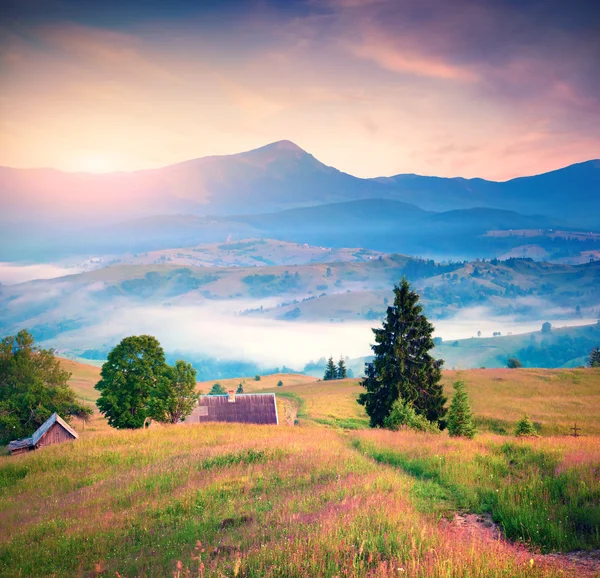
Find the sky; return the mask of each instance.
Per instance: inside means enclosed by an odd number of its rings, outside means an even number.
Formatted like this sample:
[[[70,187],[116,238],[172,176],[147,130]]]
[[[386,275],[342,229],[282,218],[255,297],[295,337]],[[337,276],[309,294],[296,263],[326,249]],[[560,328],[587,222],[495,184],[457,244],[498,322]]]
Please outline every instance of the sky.
[[[600,3],[596,0],[214,0],[103,0],[2,0],[0,7],[0,165],[16,167],[50,167],[68,171],[101,171],[150,169],[208,155],[237,153],[283,139],[291,140],[327,164],[362,178],[405,173],[489,178],[499,180],[551,170],[600,156]]]

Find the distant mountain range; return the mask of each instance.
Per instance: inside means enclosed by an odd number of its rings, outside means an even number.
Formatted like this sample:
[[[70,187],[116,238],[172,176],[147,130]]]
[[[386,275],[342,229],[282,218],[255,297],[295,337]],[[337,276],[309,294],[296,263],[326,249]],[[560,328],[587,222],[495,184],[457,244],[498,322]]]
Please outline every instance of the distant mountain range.
[[[580,227],[600,227],[597,215],[600,207],[600,160],[592,160],[540,175],[496,182],[481,179],[443,178],[414,175],[398,175],[386,178],[360,179],[323,164],[310,154],[289,141],[280,141],[251,151],[233,155],[205,157],[158,169],[124,173],[97,174],[67,173],[50,169],[22,169],[0,168],[0,196],[4,220],[67,222],[74,218],[100,222],[121,221],[130,218],[166,214],[225,215],[265,213],[294,208],[364,199],[385,199],[405,202],[430,211],[447,211],[477,207],[516,211],[525,214],[540,214]]]
[[[379,251],[400,252],[438,258],[468,258],[496,256],[521,247],[524,241],[515,237],[493,238],[486,235],[490,230],[535,229],[600,230],[600,160],[589,161],[541,175],[500,182],[472,179],[397,175],[389,178],[361,179],[329,167],[287,140],[244,153],[196,159],[159,169],[125,173],[100,174],[66,173],[49,169],[22,169],[0,168],[0,260],[49,259],[83,253],[118,253],[180,247],[254,237],[337,247],[360,246]],[[542,254],[569,254],[597,250],[597,242],[576,243],[575,247],[551,239],[539,240]]]

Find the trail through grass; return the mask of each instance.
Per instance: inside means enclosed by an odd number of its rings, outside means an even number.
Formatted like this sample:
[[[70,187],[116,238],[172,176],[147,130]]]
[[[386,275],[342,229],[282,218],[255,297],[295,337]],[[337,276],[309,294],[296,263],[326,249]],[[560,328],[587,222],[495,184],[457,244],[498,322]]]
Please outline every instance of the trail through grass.
[[[575,440],[555,439],[528,441],[504,441],[500,438],[489,436],[481,437],[477,440],[453,440],[443,436],[420,435],[407,432],[396,434],[382,431],[357,433],[352,442],[354,447],[377,462],[392,465],[414,477],[418,482],[413,491],[418,504],[441,514],[456,510],[490,513],[509,539],[527,543],[544,551],[568,551],[577,549],[600,548],[600,462],[594,460],[570,465],[569,456],[580,450],[581,442]],[[588,438],[589,456],[597,455],[600,448],[600,440]]]

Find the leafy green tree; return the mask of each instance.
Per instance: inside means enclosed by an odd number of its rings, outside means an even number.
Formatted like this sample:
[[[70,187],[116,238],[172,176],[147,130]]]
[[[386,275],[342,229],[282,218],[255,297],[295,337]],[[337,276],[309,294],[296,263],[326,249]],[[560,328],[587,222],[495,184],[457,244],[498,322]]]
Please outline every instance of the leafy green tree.
[[[325,370],[323,379],[326,381],[333,380],[337,379],[337,367],[331,356],[328,360]]]
[[[96,403],[101,413],[107,417],[109,425],[116,428],[143,428],[146,418],[150,417],[150,405],[151,397],[164,388],[169,380],[169,370],[162,347],[156,338],[148,335],[126,337],[108,354],[108,358],[101,370],[101,380],[94,386],[101,394]]]
[[[277,384],[278,388],[279,387],[283,386],[283,383],[280,379]]]
[[[221,384],[217,382],[212,387],[208,394],[209,395],[223,395],[227,393],[225,389]]]
[[[151,392],[149,416],[162,423],[177,423],[183,421],[192,411],[198,399],[198,394],[196,390],[196,371],[191,364],[178,359],[175,364],[168,372],[168,379],[159,380],[156,386]]]
[[[261,381],[261,376],[258,374],[256,374],[254,380],[257,381]]]
[[[0,343],[0,444],[5,444],[12,440],[29,436],[55,412],[69,422],[71,416],[77,416],[85,419],[92,413],[91,409],[78,402],[73,391],[68,384],[71,374],[61,368],[59,360],[55,357],[53,349],[43,349],[35,345],[34,337],[25,330],[21,330],[17,335],[5,337]]]
[[[526,413],[517,423],[515,429],[515,436],[519,437],[526,436],[537,436],[539,435],[534,425],[529,416]]]
[[[542,333],[547,334],[551,333],[552,331],[552,326],[549,322],[545,322],[542,324],[541,331]]]
[[[464,382],[459,380],[453,384],[454,392],[448,413],[448,431],[451,436],[457,436],[470,438],[474,437],[476,430],[470,405],[468,395],[466,391]]]
[[[595,347],[591,352],[589,357],[588,364],[589,367],[600,367],[600,347]]]
[[[512,369],[521,368],[523,367],[522,363],[516,358],[512,357],[507,359],[507,367]]]
[[[422,415],[417,414],[412,404],[401,399],[397,399],[392,405],[391,411],[384,420],[384,428],[396,431],[404,427],[410,430],[434,433],[439,432],[437,424],[431,422]]]
[[[422,313],[422,307],[418,305],[419,295],[411,289],[409,284],[404,278],[399,286],[394,287],[394,305],[389,307],[381,329],[373,329],[376,344],[371,347],[375,355],[374,361],[365,365],[365,377],[361,384],[367,391],[359,396],[359,403],[365,406],[372,427],[382,427],[396,399],[411,403],[416,413],[437,424],[441,427],[445,427],[444,417],[447,411],[444,405],[446,401],[440,381],[443,361],[434,359],[428,352],[434,347],[432,336],[434,329]]]
[[[336,379],[346,379],[348,376],[347,368],[344,360],[341,356],[337,366],[336,375]]]
[[[236,393],[237,394],[243,394],[244,392],[243,385],[244,384],[240,382],[237,388]]]

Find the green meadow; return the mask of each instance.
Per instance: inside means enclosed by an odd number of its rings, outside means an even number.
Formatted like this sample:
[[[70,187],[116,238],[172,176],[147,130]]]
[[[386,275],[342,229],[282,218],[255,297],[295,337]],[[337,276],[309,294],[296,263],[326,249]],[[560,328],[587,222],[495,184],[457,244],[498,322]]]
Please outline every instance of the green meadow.
[[[479,370],[462,372],[481,432],[473,441],[439,435],[371,430],[356,397],[360,390],[357,380],[322,382],[292,377],[280,388],[270,380],[245,379],[248,391],[275,390],[287,418],[278,426],[208,424],[151,427],[147,430],[115,431],[97,414],[87,424],[74,420],[81,439],[16,457],[0,456],[0,576],[240,577],[335,576],[362,577],[421,576],[460,577],[597,576],[598,568],[555,553],[600,549],[600,436],[592,419],[600,407],[600,371],[578,370]],[[70,362],[72,383],[83,398],[90,399],[98,369]],[[540,438],[515,439],[511,427],[525,409],[542,429]],[[494,523],[494,533],[479,524],[459,524],[469,513]],[[568,424],[577,418],[587,436],[576,438],[566,436]],[[448,371],[443,378],[448,386],[456,376]],[[514,406],[500,403],[506,396]]]

